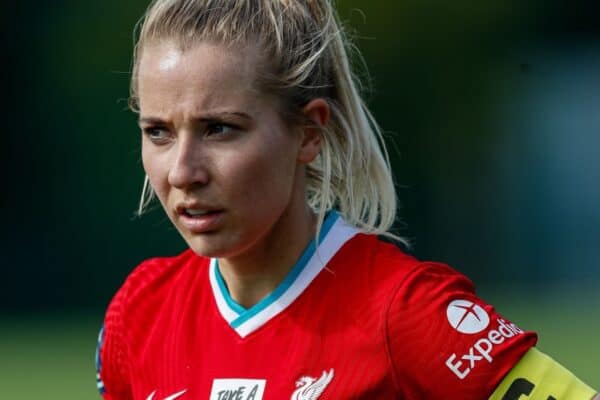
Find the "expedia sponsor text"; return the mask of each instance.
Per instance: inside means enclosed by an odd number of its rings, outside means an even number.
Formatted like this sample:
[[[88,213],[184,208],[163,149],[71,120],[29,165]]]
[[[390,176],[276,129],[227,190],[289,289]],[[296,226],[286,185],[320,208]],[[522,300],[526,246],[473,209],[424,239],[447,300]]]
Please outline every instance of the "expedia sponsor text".
[[[496,329],[489,330],[486,336],[479,339],[470,347],[466,353],[458,358],[457,354],[453,353],[446,361],[446,366],[461,380],[466,378],[479,362],[485,359],[489,363],[493,362],[493,354],[494,347],[515,336],[525,333],[513,323],[509,323],[502,319],[497,319],[498,325]]]

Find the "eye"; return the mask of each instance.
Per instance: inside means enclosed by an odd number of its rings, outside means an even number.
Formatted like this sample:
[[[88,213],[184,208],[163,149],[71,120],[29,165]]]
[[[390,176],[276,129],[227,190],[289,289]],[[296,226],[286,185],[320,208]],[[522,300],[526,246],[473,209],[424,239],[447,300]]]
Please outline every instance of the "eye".
[[[213,123],[209,123],[206,128],[206,131],[207,135],[226,135],[231,133],[237,129],[239,129],[237,127],[231,124],[219,122],[215,122]]]
[[[167,129],[160,127],[142,127],[143,134],[155,144],[162,144],[168,142],[170,139],[170,133]]]

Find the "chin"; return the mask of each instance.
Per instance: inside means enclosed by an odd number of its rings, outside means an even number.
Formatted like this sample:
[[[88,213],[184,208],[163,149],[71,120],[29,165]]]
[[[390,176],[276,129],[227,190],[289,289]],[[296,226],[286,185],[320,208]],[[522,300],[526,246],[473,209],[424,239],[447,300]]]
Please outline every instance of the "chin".
[[[190,237],[186,237],[185,240],[188,245],[193,252],[200,256],[210,258],[223,258],[235,253],[235,245],[229,241],[225,240],[222,236],[215,233],[216,234],[207,234],[197,235]]]
[[[227,253],[226,248],[223,248],[223,246],[216,243],[209,243],[205,240],[195,238],[186,240],[186,242],[191,250],[196,254],[203,257],[212,258],[218,258],[223,257],[223,255]]]

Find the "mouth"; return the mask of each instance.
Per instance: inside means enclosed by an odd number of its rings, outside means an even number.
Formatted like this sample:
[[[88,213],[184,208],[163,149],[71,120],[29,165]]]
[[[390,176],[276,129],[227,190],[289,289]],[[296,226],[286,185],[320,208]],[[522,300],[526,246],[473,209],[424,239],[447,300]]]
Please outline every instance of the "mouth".
[[[201,210],[188,208],[184,208],[180,214],[184,215],[188,217],[195,218],[209,215],[214,214],[220,212],[219,210]]]
[[[222,223],[225,211],[222,209],[204,207],[188,206],[178,206],[176,212],[179,221],[184,228],[189,231],[196,234],[212,232],[219,228]]]

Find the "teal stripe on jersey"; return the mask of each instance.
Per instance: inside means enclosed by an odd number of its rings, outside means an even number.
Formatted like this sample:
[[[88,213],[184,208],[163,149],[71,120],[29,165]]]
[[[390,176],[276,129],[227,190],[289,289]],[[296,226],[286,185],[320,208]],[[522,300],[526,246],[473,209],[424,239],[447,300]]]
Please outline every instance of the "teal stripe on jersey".
[[[239,315],[244,313],[248,310],[235,301],[230,295],[223,278],[218,267],[218,260],[215,263],[215,276],[221,292],[225,300],[230,308]]]
[[[292,285],[315,253],[317,240],[313,239],[309,244],[290,272],[279,286],[270,294],[254,306],[240,314],[241,315],[230,323],[230,327],[236,328],[256,315],[279,299]],[[321,243],[329,232],[331,228],[339,217],[335,211],[330,211],[324,221],[317,242]],[[222,292],[229,305],[230,295],[226,289]],[[222,291],[225,288],[221,287]]]

